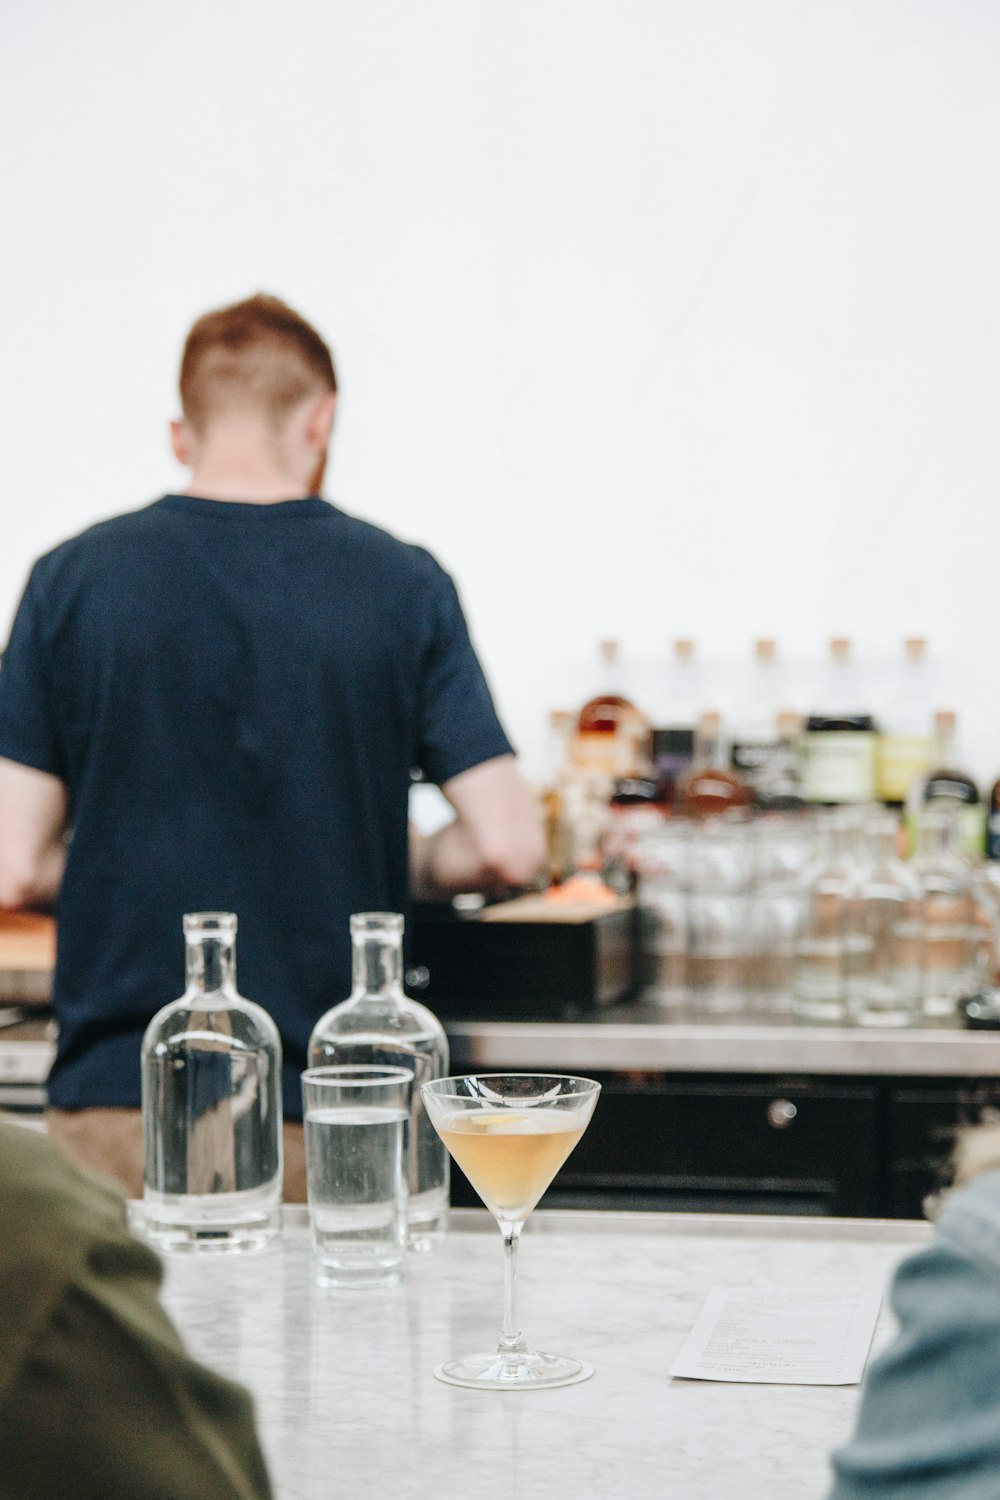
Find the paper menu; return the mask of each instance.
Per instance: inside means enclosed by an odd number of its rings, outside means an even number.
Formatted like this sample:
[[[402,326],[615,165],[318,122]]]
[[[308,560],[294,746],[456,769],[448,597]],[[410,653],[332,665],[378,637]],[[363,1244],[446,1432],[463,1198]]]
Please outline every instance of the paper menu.
[[[735,1291],[717,1288],[709,1295],[669,1373],[682,1378],[737,1382],[838,1385],[860,1383],[881,1305],[881,1294],[871,1292],[781,1291]]]

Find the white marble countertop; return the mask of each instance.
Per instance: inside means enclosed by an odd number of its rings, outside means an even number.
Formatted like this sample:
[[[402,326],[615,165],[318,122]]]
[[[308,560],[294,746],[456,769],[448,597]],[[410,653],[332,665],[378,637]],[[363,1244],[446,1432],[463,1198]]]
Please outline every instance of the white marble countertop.
[[[328,1500],[366,1495],[393,1500],[435,1500],[502,1495],[504,1500],[553,1500],[553,1496],[675,1500],[808,1500],[825,1495],[829,1481],[828,1452],[848,1434],[859,1388],[761,1386],[671,1380],[665,1372],[713,1287],[885,1289],[894,1264],[929,1235],[928,1225],[903,1222],[674,1215],[539,1213],[529,1221],[521,1249],[521,1318],[529,1342],[588,1360],[597,1373],[584,1384],[540,1392],[471,1392],[435,1381],[432,1367],[446,1357],[492,1346],[500,1329],[503,1249],[495,1226],[483,1211],[453,1212],[453,1230],[442,1252],[410,1262],[405,1283],[389,1290],[332,1292],[313,1285],[304,1209],[289,1209],[281,1243],[262,1255],[216,1259],[171,1257],[164,1298],[194,1354],[251,1389],[278,1500]],[[890,1336],[892,1323],[884,1305],[873,1348]]]

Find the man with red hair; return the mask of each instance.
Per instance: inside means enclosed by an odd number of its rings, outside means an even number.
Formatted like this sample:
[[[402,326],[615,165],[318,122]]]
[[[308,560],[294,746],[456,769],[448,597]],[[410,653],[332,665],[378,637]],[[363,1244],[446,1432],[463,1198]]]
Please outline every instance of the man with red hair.
[[[192,471],[188,490],[93,527],[42,557],[31,572],[0,671],[0,907],[56,906],[59,938],[53,998],[60,1042],[49,1085],[49,1130],[70,1154],[104,1168],[135,1195],[141,1190],[139,1046],[148,1019],[183,987],[181,918],[187,911],[232,909],[240,918],[240,988],[274,1015],[284,1040],[286,1117],[300,1116],[299,1078],[312,1025],[349,988],[351,912],[406,909],[411,890],[443,892],[527,883],[543,858],[539,824],[471,644],[454,584],[429,553],[337,509],[319,496],[338,394],[331,352],[316,330],[277,298],[260,295],[199,318],[187,338],[180,370],[182,417],[171,425],[174,453]],[[453,821],[429,839],[408,835],[408,792],[413,772],[440,786],[456,813]],[[301,1127],[286,1132],[286,1197],[303,1196]]]

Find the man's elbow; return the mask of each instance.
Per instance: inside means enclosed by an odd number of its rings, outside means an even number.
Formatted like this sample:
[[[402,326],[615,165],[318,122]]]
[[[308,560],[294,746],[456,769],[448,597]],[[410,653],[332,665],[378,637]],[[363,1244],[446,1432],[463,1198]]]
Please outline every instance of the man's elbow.
[[[37,863],[9,857],[0,859],[0,910],[15,911],[42,907],[47,908],[53,904],[59,876],[55,869],[50,870],[41,862]]]

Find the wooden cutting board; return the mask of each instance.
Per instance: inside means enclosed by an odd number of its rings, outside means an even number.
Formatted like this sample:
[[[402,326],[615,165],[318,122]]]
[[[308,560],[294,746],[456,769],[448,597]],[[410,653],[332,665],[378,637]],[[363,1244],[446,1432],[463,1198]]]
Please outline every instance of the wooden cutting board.
[[[32,914],[0,912],[0,970],[51,971],[55,964],[56,929],[54,920],[50,917]]]
[[[484,908],[478,917],[480,921],[495,923],[543,923],[582,924],[615,912],[632,910],[636,904],[633,896],[618,896],[607,902],[581,901],[555,901],[540,895],[527,895]]]

